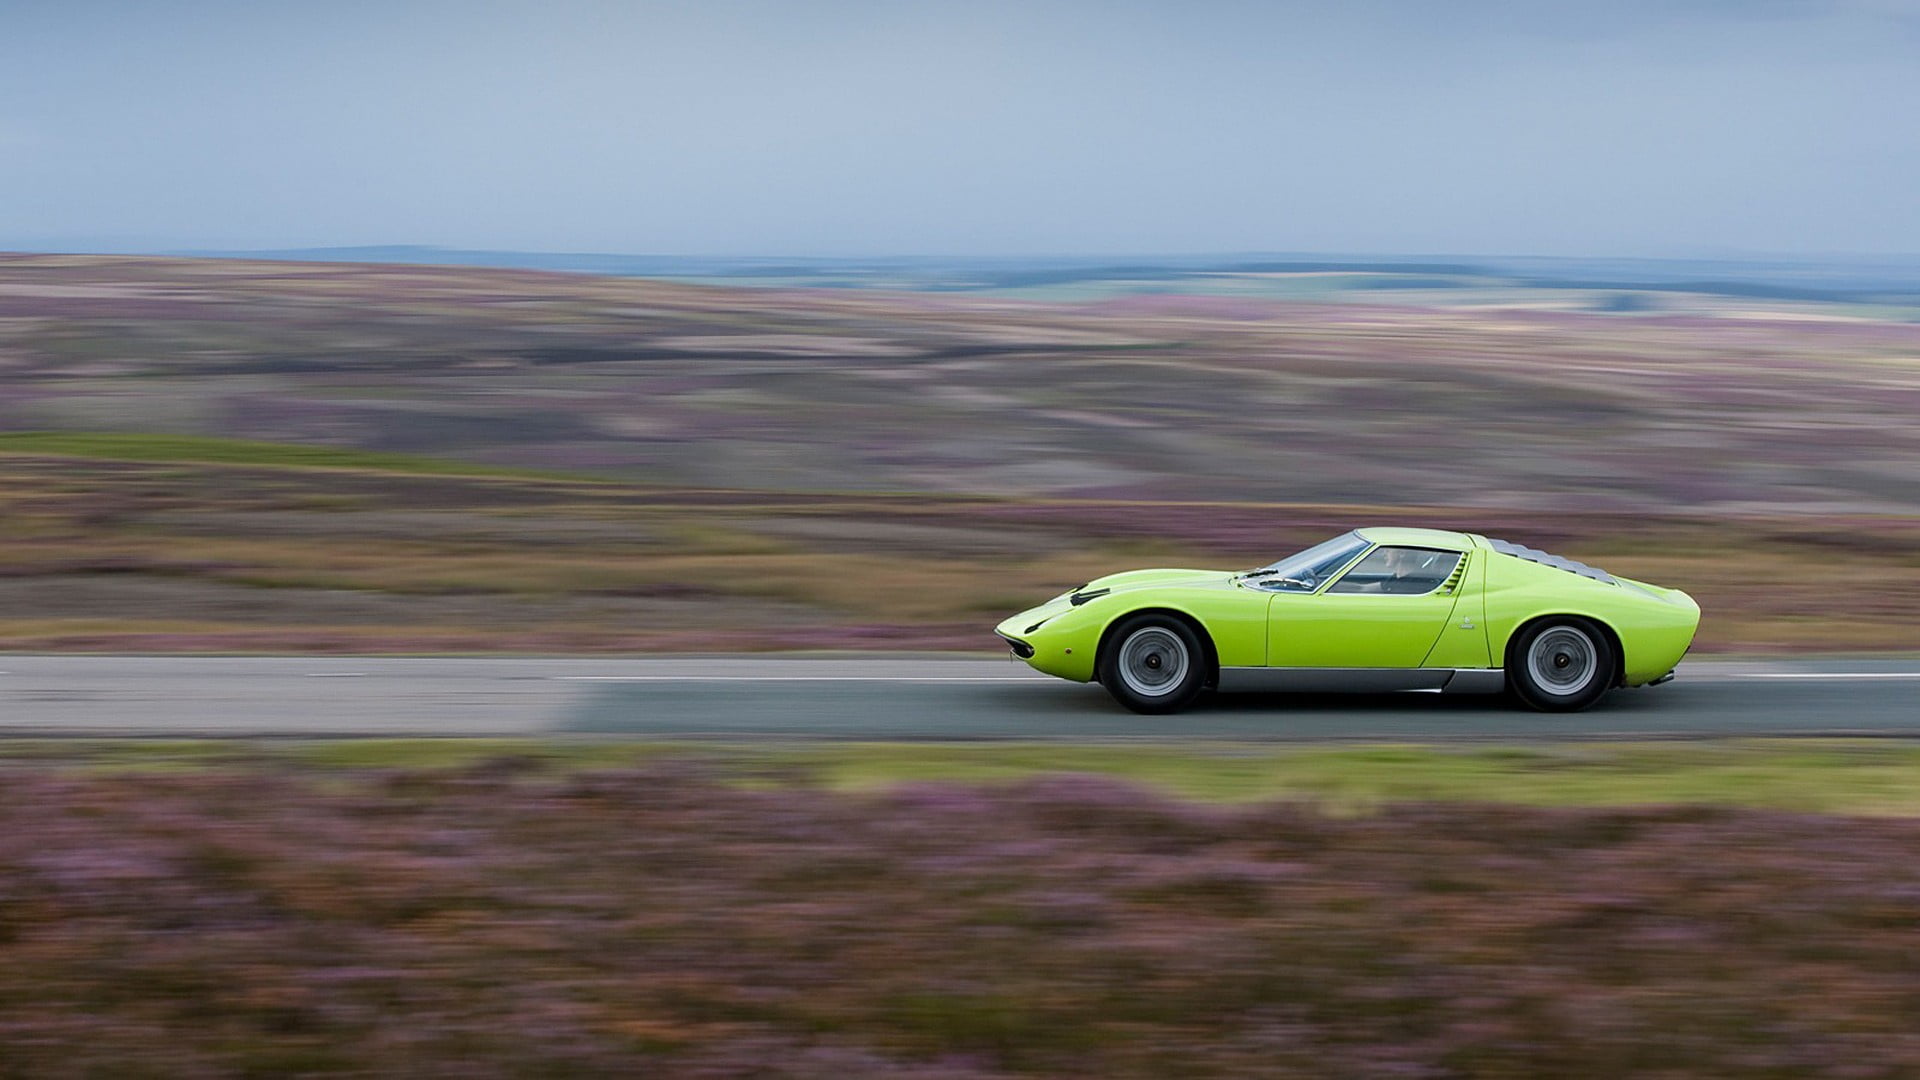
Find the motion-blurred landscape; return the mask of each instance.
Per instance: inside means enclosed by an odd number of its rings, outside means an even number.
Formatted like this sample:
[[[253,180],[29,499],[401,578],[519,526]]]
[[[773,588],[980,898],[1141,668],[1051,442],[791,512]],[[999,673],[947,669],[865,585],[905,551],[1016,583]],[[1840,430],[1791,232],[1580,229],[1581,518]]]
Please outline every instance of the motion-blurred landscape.
[[[725,0],[0,2],[0,1080],[345,1076],[856,1080],[1365,1078],[1369,1080],[1902,1080],[1920,1072],[1920,579],[1920,8],[1907,0],[1672,3]],[[1704,620],[1671,685],[1615,690],[1585,712],[1537,713],[1492,694],[1207,694],[1178,716],[1146,715],[1012,661],[991,628],[1093,576],[1161,565],[1245,570],[1369,523],[1474,530],[1693,594]]]
[[[1253,566],[1358,523],[1418,523],[1502,535],[1695,593],[1707,611],[1698,649],[1743,652],[1920,649],[1920,265],[1896,261],[1749,265],[1612,260],[1175,259],[1124,265],[1096,260],[647,260],[371,249],[238,259],[17,254],[0,262],[0,647],[39,649],[354,651],[519,651],[992,648],[987,628],[1003,614],[1092,576],[1142,565]],[[416,264],[391,259],[524,262],[538,269]]]

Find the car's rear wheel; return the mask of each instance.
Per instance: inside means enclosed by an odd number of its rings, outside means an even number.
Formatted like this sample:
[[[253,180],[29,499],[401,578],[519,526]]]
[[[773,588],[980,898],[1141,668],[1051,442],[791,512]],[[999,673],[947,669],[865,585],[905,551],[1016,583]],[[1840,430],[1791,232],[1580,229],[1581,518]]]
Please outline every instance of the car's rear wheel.
[[[1517,700],[1534,710],[1560,712],[1579,711],[1596,703],[1611,687],[1617,660],[1609,638],[1590,622],[1574,618],[1555,618],[1540,621],[1524,630],[1510,648],[1507,665],[1507,682]]]
[[[1148,613],[1127,618],[1110,632],[1097,669],[1098,678],[1116,700],[1131,710],[1145,714],[1173,713],[1191,704],[1203,690],[1208,674],[1205,648],[1193,628],[1178,618]]]

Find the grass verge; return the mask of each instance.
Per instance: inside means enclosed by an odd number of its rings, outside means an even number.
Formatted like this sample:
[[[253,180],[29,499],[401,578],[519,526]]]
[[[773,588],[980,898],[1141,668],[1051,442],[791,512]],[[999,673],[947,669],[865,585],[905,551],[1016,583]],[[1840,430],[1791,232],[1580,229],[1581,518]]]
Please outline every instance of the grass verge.
[[[1798,740],[1449,746],[1355,745],[1276,748],[1264,745],[1209,746],[862,743],[755,745],[550,738],[546,739],[351,739],[308,741],[166,740],[18,740],[0,743],[0,769],[71,769],[118,772],[266,769],[349,773],[366,770],[456,770],[509,759],[541,772],[568,773],[672,761],[693,766],[735,785],[873,792],[920,784],[995,786],[1063,773],[1113,777],[1178,799],[1222,803],[1293,801],[1348,814],[1398,802],[1490,802],[1537,806],[1704,805],[1880,816],[1920,816],[1920,744],[1881,740]]]

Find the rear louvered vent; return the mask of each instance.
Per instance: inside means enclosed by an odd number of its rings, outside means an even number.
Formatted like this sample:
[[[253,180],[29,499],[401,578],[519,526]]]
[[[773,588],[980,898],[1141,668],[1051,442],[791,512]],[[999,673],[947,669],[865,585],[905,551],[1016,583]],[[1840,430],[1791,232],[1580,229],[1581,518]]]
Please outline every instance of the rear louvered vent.
[[[1604,571],[1586,564],[1502,540],[1489,540],[1489,546],[1497,552],[1542,564],[1608,584],[1619,584],[1612,576]]]
[[[1458,561],[1455,568],[1442,586],[1442,591],[1451,595],[1458,588],[1463,579],[1468,557],[1463,555]]]

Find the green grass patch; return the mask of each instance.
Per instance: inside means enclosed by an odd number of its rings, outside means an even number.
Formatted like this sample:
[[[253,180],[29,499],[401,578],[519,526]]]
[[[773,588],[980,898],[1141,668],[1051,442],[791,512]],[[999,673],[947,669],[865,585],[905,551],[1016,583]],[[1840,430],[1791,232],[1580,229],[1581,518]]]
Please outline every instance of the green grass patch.
[[[1562,743],[1516,746],[1379,745],[1275,748],[1253,746],[1200,750],[1151,747],[914,745],[870,744],[784,752],[783,757],[829,787],[853,790],[883,788],[907,781],[997,783],[1048,773],[1077,772],[1114,776],[1187,799],[1223,802],[1299,800],[1347,811],[1406,801],[1490,801],[1542,806],[1602,806],[1648,804],[1703,804],[1826,812],[1906,815],[1920,814],[1920,745],[1874,741],[1809,743],[1782,740],[1692,743]]]
[[[190,463],[282,468],[349,470],[432,475],[488,476],[559,480],[589,480],[593,479],[560,472],[491,466],[422,456],[238,439],[160,434],[104,432],[32,432],[0,433],[0,454],[42,455],[149,463]]]
[[[1350,814],[1397,802],[1501,802],[1535,806],[1708,805],[1892,816],[1920,816],[1920,743],[1879,740],[1796,740],[1447,746],[1382,744],[1288,747],[1244,744],[1206,746],[865,743],[755,745],[558,738],[448,739],[234,740],[18,740],[0,743],[0,769],[49,768],[142,772],[227,768],[271,768],[321,771],[453,770],[502,761],[552,773],[625,767],[673,758],[739,784],[759,787],[804,786],[851,792],[880,791],[911,783],[995,785],[1067,773],[1111,776],[1181,799],[1211,802],[1299,801]]]

